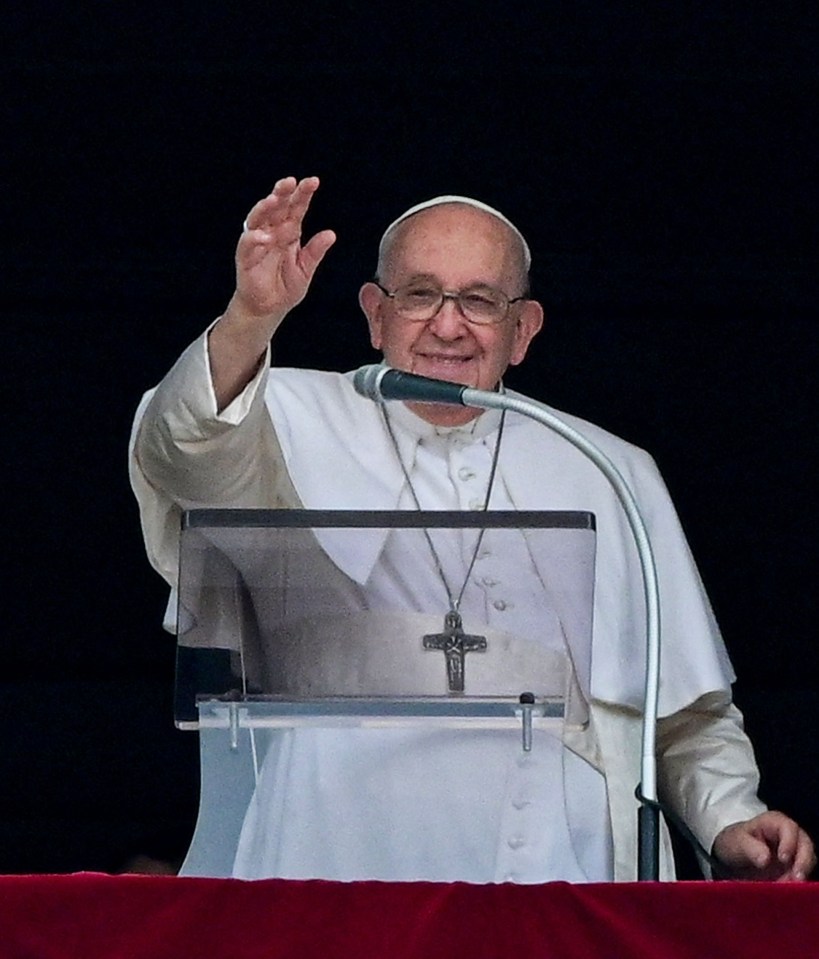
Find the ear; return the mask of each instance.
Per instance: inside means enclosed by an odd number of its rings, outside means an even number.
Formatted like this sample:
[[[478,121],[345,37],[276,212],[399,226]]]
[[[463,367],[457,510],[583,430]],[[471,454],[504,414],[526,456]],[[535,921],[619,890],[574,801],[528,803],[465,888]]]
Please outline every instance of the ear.
[[[382,327],[381,310],[383,295],[378,286],[371,282],[366,282],[359,291],[359,304],[367,319],[369,327],[371,344],[377,350],[381,350],[382,338]]]
[[[520,305],[518,318],[510,360],[510,365],[517,365],[522,362],[528,350],[530,343],[541,329],[544,321],[544,313],[542,305],[536,300],[525,300]]]

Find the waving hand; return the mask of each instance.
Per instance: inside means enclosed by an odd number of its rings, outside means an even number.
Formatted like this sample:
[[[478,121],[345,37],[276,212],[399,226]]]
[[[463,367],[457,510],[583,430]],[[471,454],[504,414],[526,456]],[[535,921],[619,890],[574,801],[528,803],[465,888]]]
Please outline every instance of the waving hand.
[[[236,273],[237,285],[235,299],[250,314],[262,318],[275,317],[279,319],[304,298],[315,271],[327,251],[335,240],[335,234],[328,230],[318,233],[302,246],[302,224],[312,198],[319,185],[318,177],[306,178],[298,182],[292,176],[278,181],[270,195],[256,203],[246,218],[245,229],[238,243],[236,254]]]
[[[300,180],[289,177],[278,181],[270,194],[254,205],[247,217],[236,250],[236,289],[226,311],[210,333],[209,350],[213,383],[219,409],[224,409],[252,378],[272,336],[289,311],[304,298],[319,264],[336,239],[332,231],[326,229],[302,244],[303,220],[319,184],[317,176]]]

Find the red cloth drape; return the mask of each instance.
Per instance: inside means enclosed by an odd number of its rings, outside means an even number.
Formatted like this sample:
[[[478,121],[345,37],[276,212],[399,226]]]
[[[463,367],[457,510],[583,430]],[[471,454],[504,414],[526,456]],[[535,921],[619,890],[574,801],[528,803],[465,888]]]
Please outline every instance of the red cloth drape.
[[[50,959],[60,957],[182,959],[199,957],[362,959],[498,959],[505,956],[544,959],[620,959],[720,959],[724,957],[819,957],[819,884],[710,883],[573,885],[556,883],[538,886],[413,883],[256,881],[80,874],[72,876],[0,877],[0,957]]]

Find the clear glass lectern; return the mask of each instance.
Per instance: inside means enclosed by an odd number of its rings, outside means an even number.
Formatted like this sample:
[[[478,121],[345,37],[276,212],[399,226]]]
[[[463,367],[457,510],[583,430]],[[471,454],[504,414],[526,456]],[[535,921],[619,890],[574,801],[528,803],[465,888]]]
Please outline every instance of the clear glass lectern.
[[[178,637],[176,719],[178,727],[200,730],[202,774],[200,810],[195,836],[183,869],[185,875],[230,876],[243,820],[271,745],[286,731],[306,727],[516,729],[517,750],[531,750],[533,730],[548,729],[561,738],[566,727],[582,727],[588,719],[595,546],[594,515],[581,512],[360,512],[292,510],[195,510],[184,514],[181,538],[177,616]]]

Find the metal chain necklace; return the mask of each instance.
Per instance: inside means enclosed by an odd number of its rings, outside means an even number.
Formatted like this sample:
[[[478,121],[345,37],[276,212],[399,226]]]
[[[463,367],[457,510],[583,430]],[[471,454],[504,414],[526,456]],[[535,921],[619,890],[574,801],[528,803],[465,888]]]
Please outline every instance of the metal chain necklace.
[[[486,528],[481,528],[462,584],[456,596],[447,578],[439,555],[428,530],[425,526],[422,531],[426,540],[438,574],[447,595],[449,609],[445,615],[442,633],[423,636],[424,648],[442,650],[446,657],[449,691],[454,692],[464,692],[464,660],[466,652],[487,650],[487,641],[485,637],[465,634],[460,609],[461,603],[481,547]],[[407,486],[416,508],[420,512],[422,508],[407,467],[404,462],[386,406],[383,402],[380,406],[385,425]],[[484,503],[481,512],[487,512],[498,464],[506,411],[503,410],[498,428]]]

